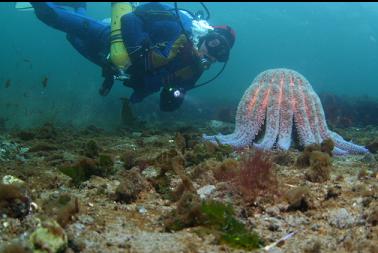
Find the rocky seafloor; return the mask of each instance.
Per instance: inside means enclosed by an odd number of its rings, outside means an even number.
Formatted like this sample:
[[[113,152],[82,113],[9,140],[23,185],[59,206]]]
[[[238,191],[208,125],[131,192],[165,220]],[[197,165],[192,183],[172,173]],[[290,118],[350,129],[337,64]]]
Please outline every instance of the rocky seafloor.
[[[378,131],[376,127],[336,129],[341,134],[357,143],[369,146],[373,154],[336,157],[329,156],[323,148],[303,151],[292,149],[287,152],[275,151],[264,153],[253,150],[233,150],[229,147],[201,142],[201,133],[231,132],[234,125],[214,121],[209,124],[202,123],[190,124],[181,123],[150,127],[138,130],[126,129],[108,132],[93,126],[81,129],[62,128],[49,124],[33,129],[5,133],[0,136],[0,231],[0,252],[223,252],[330,252],[378,252],[378,165],[376,152]]]

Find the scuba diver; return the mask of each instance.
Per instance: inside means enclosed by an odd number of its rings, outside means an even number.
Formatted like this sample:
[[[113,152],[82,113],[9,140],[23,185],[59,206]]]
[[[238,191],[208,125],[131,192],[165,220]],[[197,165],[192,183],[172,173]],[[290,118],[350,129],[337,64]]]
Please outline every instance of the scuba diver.
[[[31,2],[33,8],[37,17],[46,24],[67,34],[67,39],[78,52],[89,60],[102,68],[103,83],[98,93],[105,97],[110,91],[115,80],[121,80],[124,85],[133,89],[130,99],[131,104],[141,102],[144,98],[160,90],[160,110],[165,111],[174,111],[180,107],[187,91],[204,85],[218,77],[225,67],[235,40],[235,31],[228,26],[210,26],[203,17],[203,13],[199,12],[195,14],[178,8],[176,2],[174,8],[170,5],[156,2],[140,4],[125,2],[113,2],[111,22],[107,21],[98,21],[86,15],[86,3],[80,2],[73,3]],[[223,68],[212,80],[199,85],[195,85],[201,75],[215,62],[224,62]]]

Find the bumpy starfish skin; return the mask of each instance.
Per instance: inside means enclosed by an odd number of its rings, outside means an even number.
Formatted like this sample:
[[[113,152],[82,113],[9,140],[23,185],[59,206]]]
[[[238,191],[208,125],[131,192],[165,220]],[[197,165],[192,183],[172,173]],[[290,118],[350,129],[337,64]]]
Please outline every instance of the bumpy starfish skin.
[[[268,149],[277,148],[285,150],[289,149],[291,144],[294,124],[299,136],[300,144],[304,146],[315,143],[320,143],[324,140],[330,138],[335,142],[334,154],[364,153],[368,152],[367,148],[346,141],[338,134],[329,130],[326,122],[323,108],[320,99],[304,76],[294,70],[286,69],[271,69],[263,72],[258,75],[244,94],[238,106],[236,117],[236,123],[234,132],[228,135],[219,134],[214,136],[210,136],[204,135],[204,139],[214,142],[219,141],[220,143],[232,145],[237,148],[245,147],[252,144],[256,147],[262,149]],[[261,131],[263,126],[265,126],[265,131],[262,140],[257,143],[256,137]]]

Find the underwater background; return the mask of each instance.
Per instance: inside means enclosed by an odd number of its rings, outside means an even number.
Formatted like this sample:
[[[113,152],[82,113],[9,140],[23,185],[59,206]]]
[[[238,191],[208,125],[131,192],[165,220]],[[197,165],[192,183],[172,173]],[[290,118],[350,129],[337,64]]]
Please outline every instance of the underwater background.
[[[219,105],[235,111],[240,98],[257,74],[267,69],[281,67],[294,69],[304,75],[310,82],[317,93],[335,94],[342,97],[378,98],[378,3],[213,3],[206,3],[211,13],[210,24],[217,25],[228,24],[236,30],[237,39],[226,69],[219,78],[209,85],[189,92],[181,109],[173,113],[160,113],[158,103],[159,94],[150,97],[134,107],[138,116],[150,121],[187,119],[192,120],[202,119],[211,120],[214,115],[214,109]],[[57,124],[81,127],[89,125],[110,129],[118,127],[121,121],[122,100],[120,98],[129,96],[131,89],[125,87],[117,81],[108,97],[102,97],[97,93],[102,81],[100,68],[88,61],[73,49],[62,32],[53,29],[38,20],[33,12],[15,11],[13,2],[0,3],[0,21],[2,25],[0,48],[0,119],[6,127],[11,129],[35,127],[47,122]],[[110,16],[110,3],[88,3],[88,15],[102,20]],[[220,69],[220,63],[202,76],[201,81],[205,81],[213,77]],[[194,11],[202,8],[199,3],[179,3],[179,7]]]

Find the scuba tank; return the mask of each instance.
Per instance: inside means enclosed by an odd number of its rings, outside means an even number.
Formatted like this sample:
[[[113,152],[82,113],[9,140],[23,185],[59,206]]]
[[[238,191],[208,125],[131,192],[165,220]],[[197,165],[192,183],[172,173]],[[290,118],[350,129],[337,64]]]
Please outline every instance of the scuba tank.
[[[111,19],[111,37],[110,56],[110,60],[118,70],[118,75],[114,79],[123,80],[127,79],[127,74],[126,76],[125,71],[131,64],[129,56],[125,47],[121,32],[121,17],[124,15],[133,11],[133,5],[129,2],[112,2],[111,5],[112,14]]]

